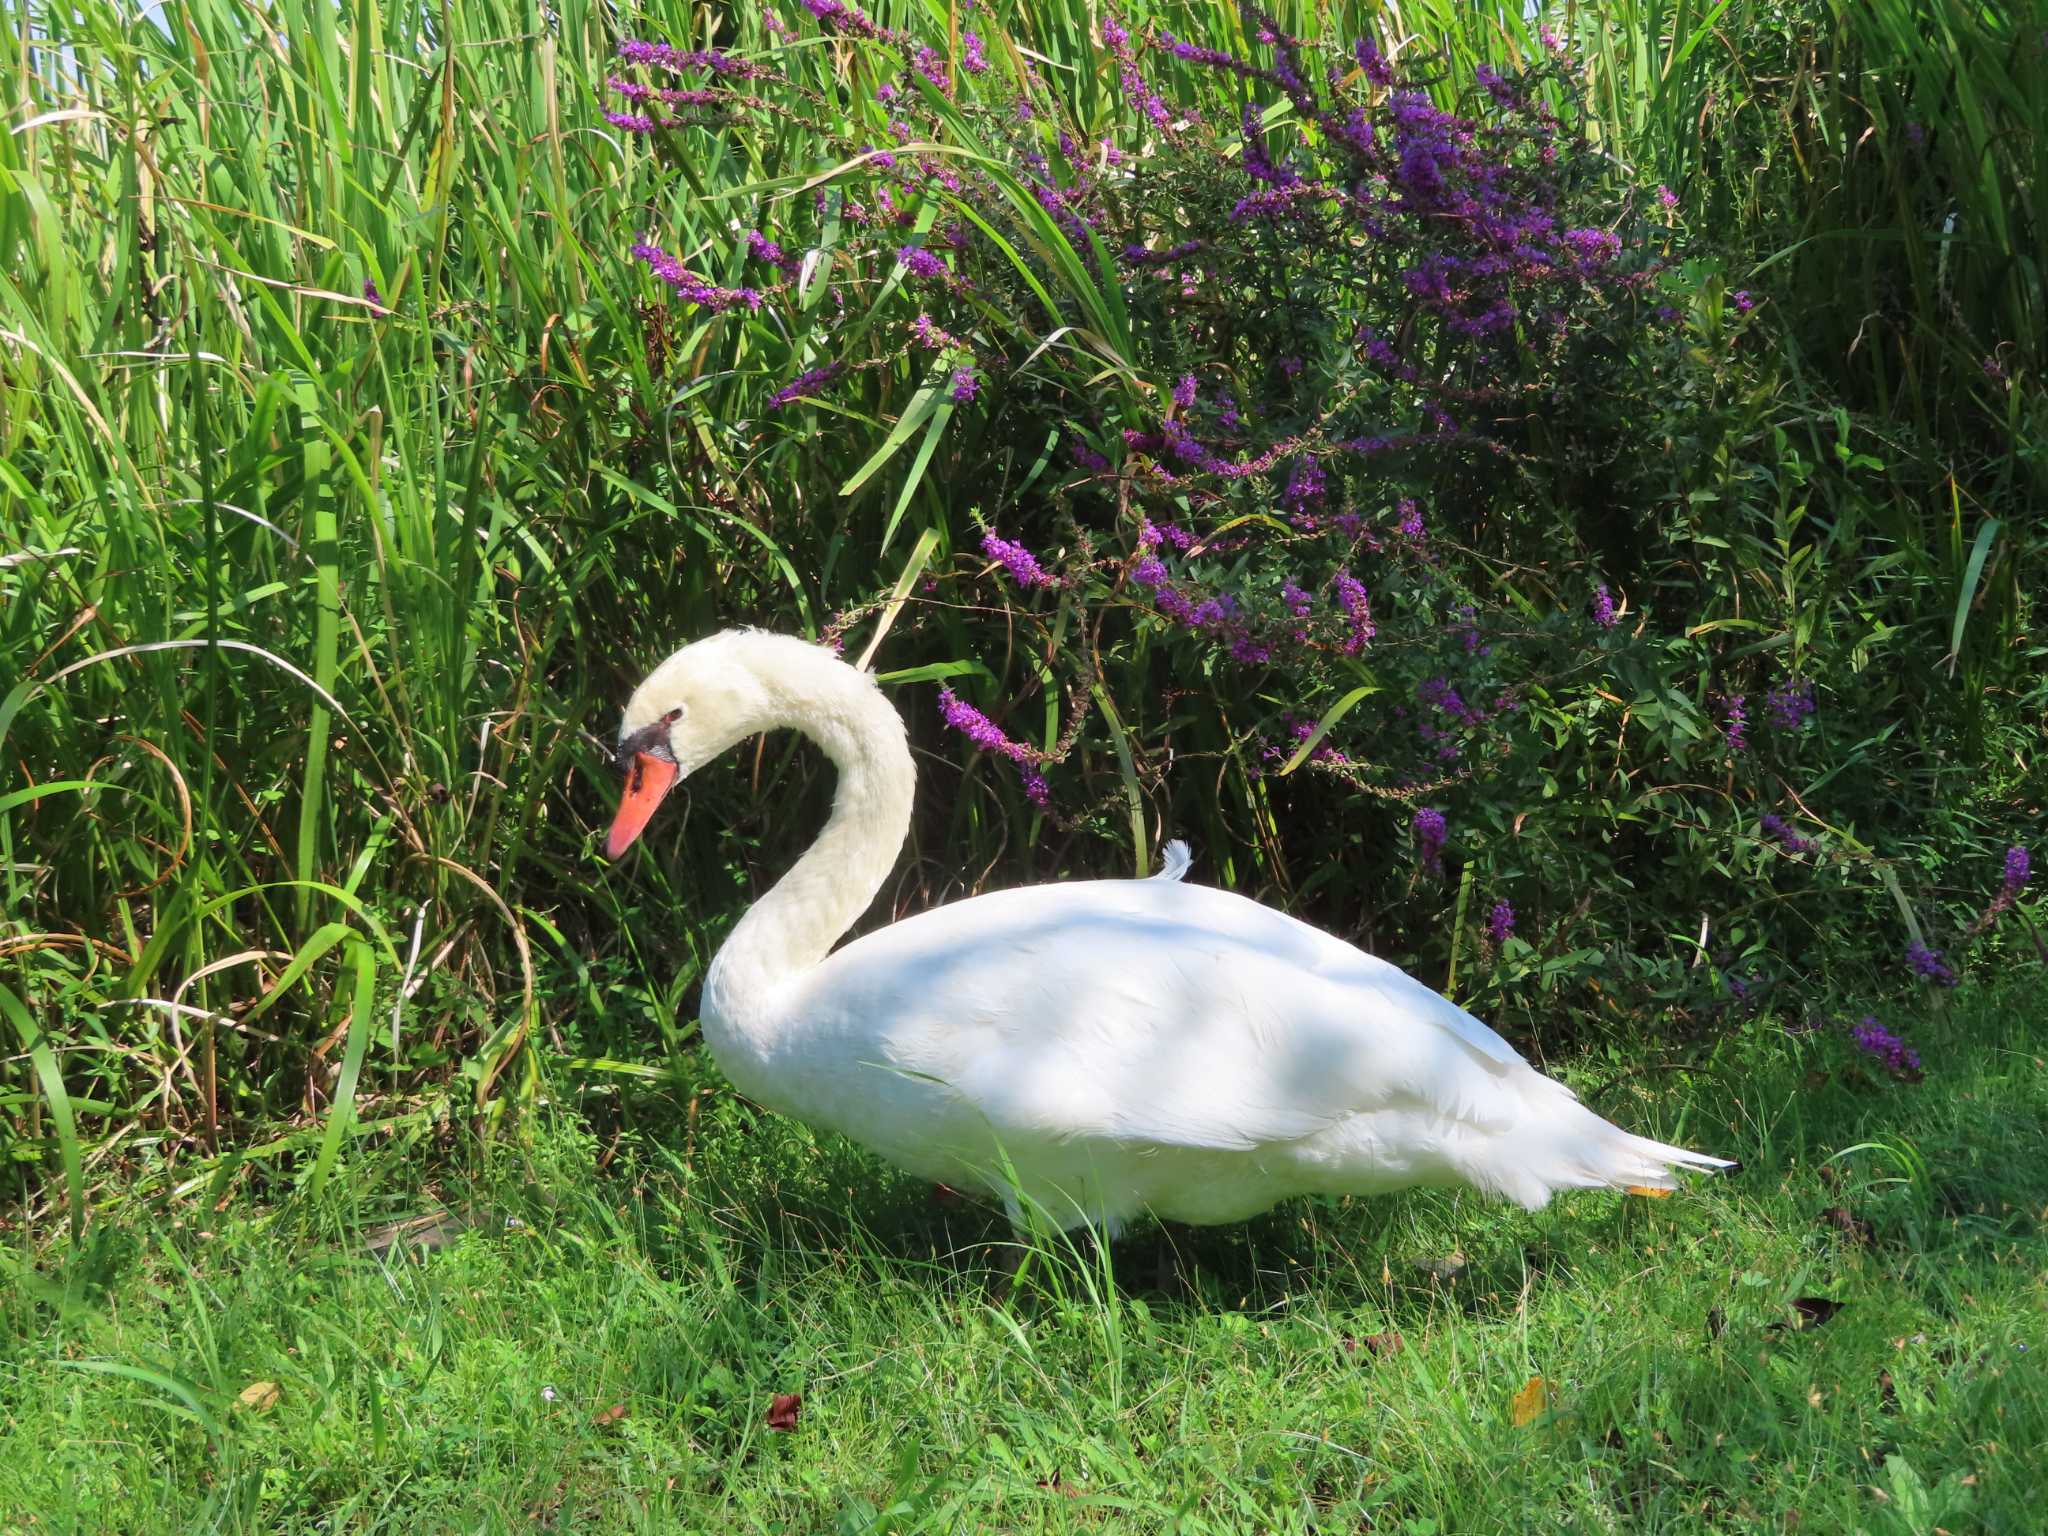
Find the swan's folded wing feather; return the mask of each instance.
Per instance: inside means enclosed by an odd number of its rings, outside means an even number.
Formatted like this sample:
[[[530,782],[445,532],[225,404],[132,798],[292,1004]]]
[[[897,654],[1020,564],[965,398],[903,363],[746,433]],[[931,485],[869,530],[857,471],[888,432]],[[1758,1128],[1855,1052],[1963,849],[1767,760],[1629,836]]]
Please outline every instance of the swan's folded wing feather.
[[[874,1044],[895,1068],[947,1084],[999,1139],[1094,1138],[1165,1147],[1243,1150],[1307,1137],[1350,1116],[1397,1104],[1422,1105],[1474,1124],[1491,1123],[1509,1108],[1502,1079],[1523,1064],[1497,1035],[1401,972],[1280,914],[1219,891],[1148,881],[1042,887],[942,908],[857,943],[826,964],[837,1016],[850,1031],[867,1015]]]

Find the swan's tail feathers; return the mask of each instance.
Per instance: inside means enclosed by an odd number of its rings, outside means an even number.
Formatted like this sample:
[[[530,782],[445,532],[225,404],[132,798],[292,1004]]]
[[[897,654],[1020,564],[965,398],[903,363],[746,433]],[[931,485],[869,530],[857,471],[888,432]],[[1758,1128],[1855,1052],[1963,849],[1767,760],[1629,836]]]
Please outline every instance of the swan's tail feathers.
[[[1474,1149],[1474,1166],[1466,1171],[1472,1182],[1533,1210],[1542,1208],[1557,1190],[1575,1188],[1608,1188],[1620,1190],[1673,1190],[1679,1188],[1677,1170],[1732,1168],[1733,1161],[1631,1135],[1575,1102],[1545,1104],[1544,1113],[1489,1139],[1484,1149]]]
[[[1162,851],[1162,867],[1149,878],[1176,883],[1184,878],[1192,863],[1192,854],[1189,844],[1183,840],[1175,839],[1167,843]]]

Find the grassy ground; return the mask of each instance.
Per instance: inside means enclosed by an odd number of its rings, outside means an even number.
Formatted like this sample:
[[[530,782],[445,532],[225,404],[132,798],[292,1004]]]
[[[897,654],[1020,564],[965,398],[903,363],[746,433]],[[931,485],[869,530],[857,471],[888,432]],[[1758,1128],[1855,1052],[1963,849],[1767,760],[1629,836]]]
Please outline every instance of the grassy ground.
[[[21,1271],[0,1316],[0,1527],[38,1531],[1039,1531],[2034,1530],[2048,1479],[2028,1458],[2048,1434],[2042,1330],[2048,1221],[2048,1015],[2018,997],[1970,1000],[1906,1027],[1930,1066],[1918,1085],[1881,1078],[1835,1034],[1732,1026],[1697,1073],[1640,1062],[1579,1062],[1580,1091],[1626,1123],[1744,1158],[1745,1171],[1666,1200],[1577,1195],[1534,1217],[1445,1191],[1283,1210],[1257,1225],[1044,1255],[1010,1301],[993,1301],[986,1272],[1002,1232],[976,1207],[943,1205],[849,1150],[719,1095],[673,1132],[629,1134],[601,1147],[569,1116],[424,1189],[417,1149],[386,1148],[313,1200],[236,1205],[204,1223],[143,1209],[97,1223],[82,1247],[18,1245],[3,1261]],[[445,1208],[456,1214],[392,1242],[392,1221]],[[780,1393],[803,1394],[794,1429],[767,1424]]]

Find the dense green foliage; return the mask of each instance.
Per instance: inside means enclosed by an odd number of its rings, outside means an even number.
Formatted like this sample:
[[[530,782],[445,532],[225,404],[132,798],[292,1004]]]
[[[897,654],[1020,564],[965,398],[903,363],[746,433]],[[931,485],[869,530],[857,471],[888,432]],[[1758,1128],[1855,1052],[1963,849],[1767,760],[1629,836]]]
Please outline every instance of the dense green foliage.
[[[2048,1413],[2039,1170],[2048,1154],[2048,1032],[2039,1006],[2011,988],[1908,1026],[1939,1075],[1915,1089],[1882,1082],[1841,1038],[1730,1040],[1690,1078],[1596,1066],[1574,1078],[1591,1103],[1656,1133],[1706,1136],[1749,1166],[1663,1202],[1574,1193],[1537,1216],[1443,1191],[1297,1206],[1248,1227],[1177,1234],[1171,1251],[1051,1252],[1008,1306],[985,1289],[1000,1218],[930,1206],[923,1191],[782,1120],[747,1121],[728,1097],[710,1101],[695,1141],[628,1143],[606,1177],[577,1121],[551,1116],[522,1149],[421,1192],[416,1144],[395,1141],[350,1164],[319,1201],[102,1222],[0,1291],[0,1525],[47,1533],[572,1532],[1404,1532],[2027,1532],[2038,1528]],[[1518,1426],[1512,1400],[1537,1375],[1552,1395]],[[769,1427],[776,1395],[802,1394],[794,1429]]]
[[[34,9],[10,65],[11,132],[0,142],[0,748],[0,1012],[19,1049],[0,1063],[0,1132],[33,1211],[81,1210],[95,1188],[203,1194],[272,1167],[318,1185],[353,1142],[557,1094],[608,1096],[633,1116],[642,1082],[690,1072],[692,983],[719,935],[821,820],[830,775],[788,741],[705,775],[626,867],[593,854],[610,793],[603,742],[638,671],[679,641],[740,621],[840,634],[899,694],[927,771],[926,809],[888,905],[896,913],[988,884],[1141,867],[1164,836],[1192,837],[1205,875],[1301,911],[1439,982],[1525,1042],[1617,1029],[1681,1040],[1813,1006],[1816,977],[1869,1010],[1920,983],[1899,956],[1923,940],[1970,980],[2033,955],[2025,901],[1981,923],[2038,811],[2039,644],[2027,634],[2042,474],[2038,38],[2009,11],[1955,1],[1605,8],[1563,61],[1506,14],[1446,3],[1391,13],[1278,8],[1327,100],[1387,111],[1370,68],[1322,84],[1335,42],[1366,34],[1426,87],[1428,110],[1485,118],[1482,62],[1557,123],[1558,186],[1523,156],[1527,193],[1617,237],[1616,263],[1652,288],[1591,281],[1561,298],[1555,350],[1472,351],[1393,290],[1429,239],[1415,222],[1340,300],[1349,248],[1331,232],[1231,247],[1249,100],[1266,153],[1319,179],[1345,176],[1327,124],[1274,83],[1277,53],[1222,7],[1133,6],[1129,69],[1202,123],[1162,128],[1080,6],[874,7],[944,55],[948,92],[920,82],[895,41],[834,35],[803,13],[655,8],[632,31],[763,63],[650,140],[606,123],[617,47],[610,13],[567,4],[539,29],[517,8],[302,7],[281,22],[198,0],[150,12]],[[1304,501],[1285,466],[1221,493],[1162,480],[1161,416],[1180,378],[1264,413],[1235,456],[1427,423],[1449,368],[1480,407],[1479,458],[1441,443]],[[1067,189],[1109,144],[1135,168],[1086,211],[1158,250],[1200,229],[1219,323],[1191,341],[1183,296],[1031,192],[1034,153]],[[1292,575],[1317,604],[1306,642],[1237,654],[1133,585],[1147,518],[1185,530],[1172,581],[1278,621]],[[921,347],[896,250],[956,222],[976,288],[928,290],[945,343]],[[990,715],[1047,783],[1047,810],[939,720],[940,683]],[[1430,393],[1404,397],[1358,370],[1359,323],[1428,352]],[[689,303],[627,253],[645,239],[717,286],[769,289],[760,308]],[[898,120],[966,189],[891,181],[871,156]],[[1441,773],[1417,744],[1439,679],[1473,712]],[[985,531],[1026,542],[1060,583],[1022,591],[979,553]],[[887,232],[846,217],[848,194],[890,185],[908,222]],[[1360,648],[1336,573],[1368,586],[1379,633]],[[1249,73],[1174,57],[1159,29],[1253,63]],[[1812,688],[1815,712],[1773,731],[1765,699]],[[780,409],[772,396],[832,360],[849,372]],[[791,275],[749,252],[751,231],[782,240]],[[1414,831],[1419,810],[1447,818],[1443,855]],[[1398,532],[1401,499],[1417,499],[1427,540]],[[1735,698],[1752,720],[1745,751],[1724,734]],[[1110,471],[1069,455],[1074,426]]]

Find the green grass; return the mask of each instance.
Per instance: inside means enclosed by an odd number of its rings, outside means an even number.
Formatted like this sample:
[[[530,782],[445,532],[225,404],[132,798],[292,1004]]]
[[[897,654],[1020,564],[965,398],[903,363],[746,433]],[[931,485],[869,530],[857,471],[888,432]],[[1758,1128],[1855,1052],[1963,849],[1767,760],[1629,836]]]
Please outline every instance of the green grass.
[[[0,1318],[0,1526],[27,1531],[1590,1531],[2027,1531],[2048,1485],[2034,1453],[2048,1435],[2043,1165],[2048,1165],[2048,1015],[2019,995],[1971,999],[1903,1027],[1930,1064],[1919,1085],[1875,1077],[1839,1036],[1733,1026],[1698,1074],[1657,1071],[1658,1059],[1579,1064],[1581,1092],[1626,1122],[1744,1158],[1745,1170],[1662,1201],[1580,1194],[1534,1216],[1445,1191],[1345,1204],[1295,1204],[1249,1227],[1172,1235],[1183,1279],[1159,1285],[1166,1238],[1041,1255],[1012,1300],[992,1301],[986,1268],[1003,1233],[977,1208],[946,1209],[853,1151],[715,1094],[663,1127],[595,1141],[564,1115],[465,1175],[419,1187],[419,1149],[387,1146],[314,1197],[263,1207],[140,1209],[93,1226],[84,1245],[14,1251],[21,1274]],[[467,1215],[427,1246],[365,1249],[387,1222],[448,1207]],[[1510,1402],[1533,1375],[1552,1384],[1550,1410],[1518,1426]],[[766,1427],[773,1396],[802,1392],[794,1431]],[[1792,1327],[1807,1296],[1840,1304],[1826,1320]],[[1871,1225],[1867,1245],[1828,1216],[1834,1208]],[[1422,1267],[1459,1255],[1454,1279]],[[264,1382],[275,1402],[236,1402]]]

